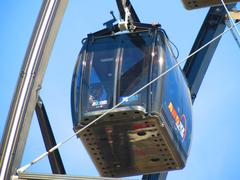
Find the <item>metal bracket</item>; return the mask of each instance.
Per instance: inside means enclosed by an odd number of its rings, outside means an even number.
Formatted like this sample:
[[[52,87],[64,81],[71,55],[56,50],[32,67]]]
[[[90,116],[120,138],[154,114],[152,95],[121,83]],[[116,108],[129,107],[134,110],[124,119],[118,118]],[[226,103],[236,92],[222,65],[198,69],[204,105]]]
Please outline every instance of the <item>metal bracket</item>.
[[[238,10],[233,10],[235,11],[231,11],[230,14],[231,18],[234,20],[235,20],[239,21],[240,19],[240,11]],[[226,14],[226,19],[230,19],[229,18]]]
[[[235,29],[232,29],[230,30],[232,35],[238,46],[240,49],[240,40],[238,34],[237,35],[236,31],[233,30]],[[225,23],[228,28],[230,28],[232,26],[229,20],[229,17],[226,21],[225,19]],[[231,17],[233,18],[232,14]],[[239,15],[240,16],[240,12]],[[240,17],[238,18],[240,19]]]
[[[113,18],[110,20],[102,24],[105,26],[107,27],[105,28],[112,28],[115,21],[116,23],[117,20],[112,10],[110,13],[111,14]]]
[[[124,21],[122,21],[120,20],[118,24],[118,26],[121,32],[122,31],[126,30],[133,31],[135,29],[133,25],[132,27],[131,24],[129,27],[129,19],[131,16],[131,14],[128,8],[129,7],[125,7],[124,9],[125,15]]]
[[[230,28],[232,26],[234,25],[230,22],[232,21],[234,24],[234,21],[231,20],[235,20],[235,23],[236,22],[240,21],[240,11],[236,9],[231,9],[233,10],[228,13],[230,14],[226,14],[225,17],[226,20],[225,21],[226,26]],[[237,30],[238,29],[232,29],[230,30],[233,36],[233,37],[237,44],[240,49],[240,43],[239,34]]]

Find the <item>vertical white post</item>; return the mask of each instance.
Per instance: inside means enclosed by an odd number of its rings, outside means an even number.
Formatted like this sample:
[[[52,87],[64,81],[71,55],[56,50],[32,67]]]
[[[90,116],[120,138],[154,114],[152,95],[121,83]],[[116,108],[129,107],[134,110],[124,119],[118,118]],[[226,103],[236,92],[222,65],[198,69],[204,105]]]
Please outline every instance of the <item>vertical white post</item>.
[[[40,12],[27,50],[25,56],[24,62],[22,66],[14,96],[11,105],[6,125],[4,131],[0,153],[1,153],[0,160],[0,180],[9,180],[11,176],[16,173],[16,170],[20,165],[32,117],[38,97],[38,91],[41,85],[51,51],[59,26],[67,4],[68,0],[44,0]]]

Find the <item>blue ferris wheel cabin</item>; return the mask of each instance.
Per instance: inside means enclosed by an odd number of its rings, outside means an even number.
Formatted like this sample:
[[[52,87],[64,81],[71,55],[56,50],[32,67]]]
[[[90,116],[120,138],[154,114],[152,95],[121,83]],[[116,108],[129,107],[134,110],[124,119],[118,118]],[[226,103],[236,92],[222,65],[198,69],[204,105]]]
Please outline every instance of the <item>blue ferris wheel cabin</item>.
[[[130,33],[123,33],[112,35],[98,37],[94,37],[90,35],[85,39],[76,64],[73,76],[71,94],[71,104],[74,130],[77,131],[85,126],[119,103],[124,101],[121,105],[117,107],[79,134],[78,136],[82,141],[99,172],[102,176],[109,177],[118,177],[129,176],[181,169],[185,166],[188,155],[191,142],[192,124],[192,104],[189,89],[183,73],[179,66],[170,71],[135,95],[128,99],[129,96],[176,64],[177,62],[166,34],[162,29],[158,28],[150,31],[142,31]]]

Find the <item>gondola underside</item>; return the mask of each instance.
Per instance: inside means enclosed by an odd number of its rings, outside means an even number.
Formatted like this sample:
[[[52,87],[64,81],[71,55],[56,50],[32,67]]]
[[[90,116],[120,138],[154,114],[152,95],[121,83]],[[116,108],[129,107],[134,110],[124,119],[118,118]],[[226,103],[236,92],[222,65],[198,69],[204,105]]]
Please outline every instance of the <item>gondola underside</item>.
[[[117,177],[130,176],[142,174],[146,174],[156,172],[179,169],[183,168],[185,163],[183,162],[181,157],[178,156],[177,150],[172,142],[168,128],[164,125],[163,120],[160,116],[154,115],[147,115],[145,109],[140,106],[134,107],[121,107],[114,110],[105,116],[88,128],[83,131],[79,136],[95,164],[101,176],[110,177]],[[100,116],[103,112],[95,112],[87,113],[81,121],[81,124],[74,130],[78,130],[85,125]]]

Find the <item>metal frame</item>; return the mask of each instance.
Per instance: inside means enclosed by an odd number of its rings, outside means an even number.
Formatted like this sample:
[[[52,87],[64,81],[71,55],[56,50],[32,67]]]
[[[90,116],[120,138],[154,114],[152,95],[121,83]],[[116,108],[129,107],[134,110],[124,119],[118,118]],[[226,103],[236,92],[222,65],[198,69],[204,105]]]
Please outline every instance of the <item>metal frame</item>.
[[[195,99],[199,90],[209,65],[221,38],[218,38],[218,39],[199,52],[189,58],[185,64],[183,71],[185,73],[189,86],[192,98],[193,103]],[[192,48],[190,54],[194,52],[208,42],[223,32],[226,26],[225,22],[225,18],[226,12],[223,6],[218,6],[216,7],[211,7],[207,14],[205,19],[196,38]],[[235,4],[228,5],[228,9],[233,9],[236,5],[237,4]]]
[[[66,175],[50,174],[21,174],[18,176],[13,176],[12,180],[123,180],[125,179],[117,178],[111,178],[101,177],[79,176],[70,176]]]
[[[0,163],[0,180],[9,180],[12,174],[16,174],[16,168],[20,165],[32,117],[34,109],[38,99],[38,95],[49,58],[56,35],[66,6],[68,1],[66,0],[44,0],[33,32],[31,40],[29,44],[21,70],[14,96],[11,105],[6,125],[4,131],[2,141]]]
[[[16,175],[16,168],[19,167],[22,157],[35,105],[43,135],[45,136],[45,144],[47,149],[48,149],[56,144],[46,113],[43,103],[39,100],[38,95],[54,41],[68,1],[66,0],[44,0],[27,50],[13,99],[10,109],[7,122],[4,131],[0,153],[0,180],[19,179],[37,179],[90,179],[95,180],[99,179],[114,180],[117,178],[87,177],[77,177],[62,175],[27,174],[22,174]],[[184,66],[184,72],[188,80],[193,102],[195,99],[210,62],[220,40],[220,39],[189,59]],[[193,52],[214,37],[224,31],[225,27],[224,19],[225,15],[225,10],[221,7],[215,7],[210,9],[207,15],[196,39],[191,52]],[[124,7],[128,7],[131,14],[130,23],[142,26],[138,17],[129,0],[116,0],[122,19],[125,15]],[[55,153],[50,161],[53,172],[65,174],[65,171],[60,156],[57,151]],[[152,174],[143,176],[142,180],[165,180],[167,176],[167,172]],[[99,31],[101,34],[112,33],[112,30],[119,31],[119,27],[115,25],[110,30],[109,28]],[[236,6],[235,4],[227,6],[231,9]]]

